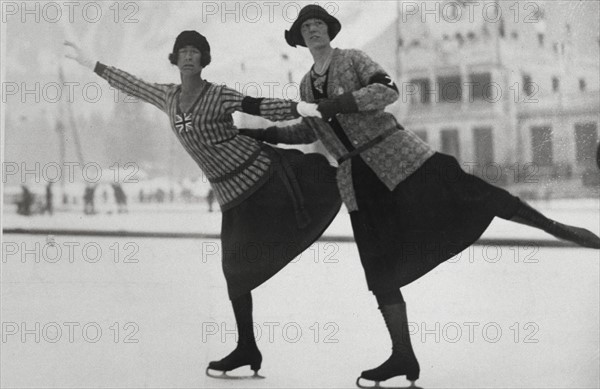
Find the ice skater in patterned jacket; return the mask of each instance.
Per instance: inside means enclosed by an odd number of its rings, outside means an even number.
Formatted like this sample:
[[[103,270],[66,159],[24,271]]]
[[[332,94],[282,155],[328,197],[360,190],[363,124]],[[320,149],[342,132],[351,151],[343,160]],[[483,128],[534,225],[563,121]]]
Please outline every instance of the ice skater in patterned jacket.
[[[64,42],[75,50],[75,55],[69,57],[90,68],[116,88],[154,105],[168,115],[172,131],[187,151],[207,176],[222,211],[222,265],[237,325],[239,338],[237,346],[233,352],[221,360],[210,362],[206,373],[211,375],[209,369],[224,372],[248,365],[257,374],[263,361],[255,340],[253,328],[251,291],[271,277],[314,242],[328,226],[339,211],[341,202],[335,183],[335,170],[322,155],[304,154],[296,150],[285,150],[273,147],[239,133],[232,120],[232,114],[236,111],[262,116],[271,120],[287,120],[309,115],[320,117],[315,104],[293,102],[286,100],[247,97],[228,87],[212,83],[201,77],[202,71],[211,61],[209,44],[205,37],[195,31],[184,31],[177,37],[169,61],[178,67],[181,77],[181,84],[153,84],[145,82],[123,71],[91,60],[72,42]]]
[[[375,295],[393,344],[391,357],[379,367],[362,372],[356,384],[362,379],[378,382],[404,375],[412,382],[419,378],[420,367],[411,345],[408,332],[406,306],[400,288],[419,278],[444,261],[456,255],[476,241],[496,216],[541,229],[561,239],[568,240],[585,247],[600,249],[600,238],[588,230],[562,224],[547,218],[510,193],[463,171],[455,158],[434,151],[414,134],[397,123],[393,115],[384,112],[384,108],[399,98],[396,86],[382,67],[361,51],[332,48],[330,43],[342,28],[340,22],[317,5],[308,5],[302,9],[285,37],[288,44],[308,47],[315,63],[300,83],[301,100],[312,103],[317,101],[319,110],[328,123],[305,117],[300,124],[286,127],[272,127],[262,130],[240,130],[252,136],[273,143],[310,143],[320,139],[326,148],[339,162],[337,180],[342,199],[349,211],[354,234],[369,288]]]

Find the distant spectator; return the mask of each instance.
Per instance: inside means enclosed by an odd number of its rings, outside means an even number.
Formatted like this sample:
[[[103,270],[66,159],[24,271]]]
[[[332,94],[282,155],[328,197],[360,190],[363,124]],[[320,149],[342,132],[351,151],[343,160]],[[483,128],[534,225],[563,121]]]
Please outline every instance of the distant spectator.
[[[32,194],[29,190],[25,184],[21,185],[22,189],[22,193],[20,201],[17,204],[17,213],[19,214],[28,216],[31,215],[31,206],[34,199]]]
[[[84,198],[83,196],[84,204],[84,213],[87,214],[95,214],[95,208],[94,201],[96,185],[87,185],[84,192]]]
[[[114,192],[115,200],[117,204],[118,209],[118,213],[126,213],[127,211],[127,197],[120,184],[118,183],[113,183],[112,185]]]
[[[207,196],[207,201],[209,209],[209,212],[213,212],[213,204],[215,200],[214,192],[212,188],[211,187],[208,191]]]
[[[155,195],[156,201],[159,203],[163,203],[165,198],[165,192],[160,188],[156,191]]]
[[[49,182],[46,187],[46,204],[43,213],[44,213],[48,212],[51,216],[53,213],[53,197],[52,186],[52,182]]]

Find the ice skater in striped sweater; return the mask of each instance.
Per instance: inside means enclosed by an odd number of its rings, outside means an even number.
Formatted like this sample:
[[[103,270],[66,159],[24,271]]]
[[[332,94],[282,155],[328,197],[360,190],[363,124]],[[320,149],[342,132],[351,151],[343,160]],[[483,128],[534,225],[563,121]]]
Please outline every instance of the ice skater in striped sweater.
[[[68,57],[89,68],[116,88],[153,105],[168,115],[172,131],[185,149],[207,176],[222,211],[222,265],[237,325],[239,338],[236,349],[222,360],[210,362],[207,370],[226,372],[249,364],[256,378],[263,358],[254,340],[251,291],[274,275],[315,241],[329,225],[338,212],[341,202],[335,183],[335,171],[323,156],[276,148],[239,133],[233,122],[232,114],[237,111],[260,116],[276,121],[291,120],[301,116],[321,117],[315,104],[278,99],[249,97],[223,85],[213,84],[202,77],[202,70],[211,63],[210,46],[205,37],[195,31],[183,31],[176,39],[169,61],[179,69],[182,84],[158,84],[148,83],[124,71],[94,61],[72,42],[64,42],[74,53]]]

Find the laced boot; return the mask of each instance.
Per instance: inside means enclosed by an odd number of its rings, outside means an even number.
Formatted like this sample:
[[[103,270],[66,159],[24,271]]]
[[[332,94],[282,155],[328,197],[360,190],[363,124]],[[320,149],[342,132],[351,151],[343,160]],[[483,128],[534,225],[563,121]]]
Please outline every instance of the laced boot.
[[[383,305],[379,308],[384,319],[393,344],[392,353],[388,360],[378,367],[370,370],[363,371],[360,378],[367,380],[375,381],[377,386],[380,381],[384,381],[393,377],[405,375],[408,380],[414,382],[419,378],[420,370],[419,364],[413,350],[408,329],[408,322],[406,310],[406,303],[402,303],[389,305]]]

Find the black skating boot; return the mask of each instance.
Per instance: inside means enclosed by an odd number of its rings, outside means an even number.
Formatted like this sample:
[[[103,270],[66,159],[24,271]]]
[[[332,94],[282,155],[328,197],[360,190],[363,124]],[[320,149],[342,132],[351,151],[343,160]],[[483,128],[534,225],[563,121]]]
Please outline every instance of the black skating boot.
[[[262,356],[256,344],[248,344],[238,343],[236,349],[224,358],[218,361],[213,361],[209,363],[208,368],[217,371],[226,372],[245,366],[249,365],[256,375],[261,366],[262,360]]]
[[[420,370],[420,366],[414,353],[410,339],[406,309],[406,303],[402,303],[389,305],[383,305],[379,308],[384,319],[392,341],[392,354],[388,360],[378,367],[367,371],[363,371],[357,382],[358,387],[365,387],[359,384],[360,379],[374,381],[378,387],[380,381],[384,381],[393,377],[406,375],[407,380],[414,382],[419,378]]]
[[[249,293],[232,301],[234,313],[238,330],[238,343],[236,349],[224,358],[218,361],[213,361],[209,363],[206,374],[215,378],[251,378],[249,377],[233,377],[224,375],[226,372],[248,365],[254,372],[254,378],[263,378],[257,374],[262,365],[262,356],[256,344],[253,330],[252,311],[252,301],[251,294]],[[217,376],[210,374],[209,370],[213,370],[223,372],[223,375]]]
[[[515,214],[510,220],[511,221],[541,229],[557,238],[573,242],[581,246],[591,248],[600,249],[600,237],[586,229],[563,224],[548,218],[525,202],[521,200],[518,208]]]

